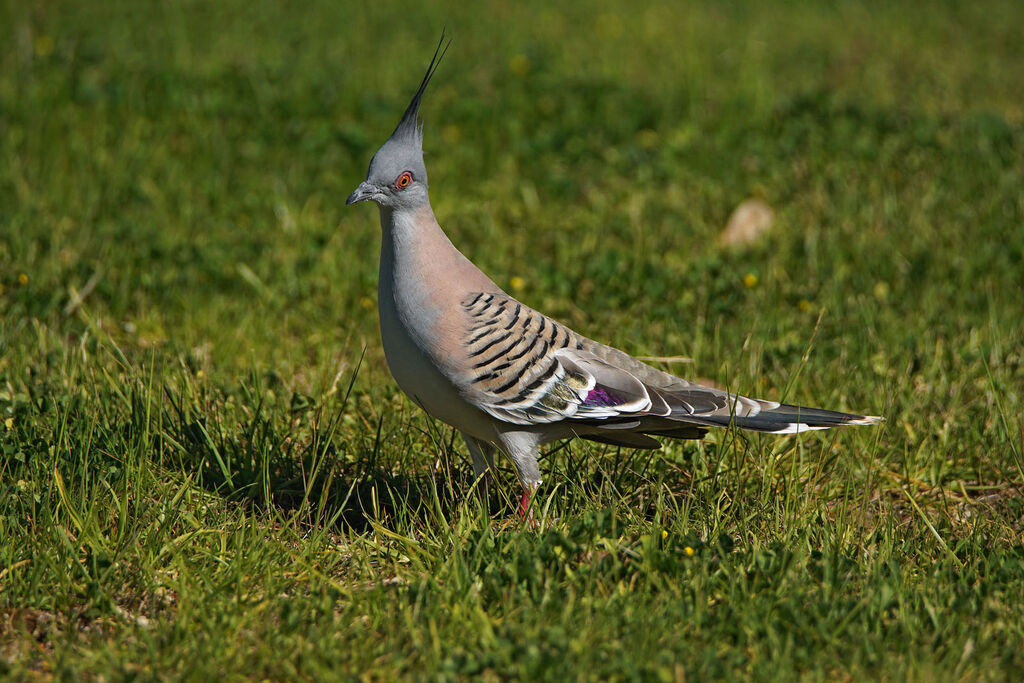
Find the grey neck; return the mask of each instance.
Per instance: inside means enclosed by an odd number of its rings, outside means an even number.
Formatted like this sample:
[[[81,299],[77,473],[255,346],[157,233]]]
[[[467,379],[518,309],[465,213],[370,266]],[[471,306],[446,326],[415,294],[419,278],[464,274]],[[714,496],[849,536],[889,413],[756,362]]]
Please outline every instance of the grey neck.
[[[393,296],[400,290],[425,289],[442,298],[449,297],[460,300],[466,291],[501,291],[496,285],[454,246],[437,222],[429,203],[425,203],[415,208],[393,208],[381,207],[380,216],[382,231],[382,238],[379,286],[382,294]]]

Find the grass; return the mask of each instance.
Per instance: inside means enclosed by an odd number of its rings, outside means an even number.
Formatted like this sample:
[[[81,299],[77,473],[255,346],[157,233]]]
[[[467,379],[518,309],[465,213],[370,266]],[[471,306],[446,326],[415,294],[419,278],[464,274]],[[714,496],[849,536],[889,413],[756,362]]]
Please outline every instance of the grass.
[[[1020,3],[722,3],[644,8],[625,2],[472,6],[450,14],[425,4],[229,2],[215,3],[41,3],[0,9],[0,666],[9,678],[461,678],[1019,679],[1024,670],[1024,546],[1021,541],[1024,234],[1023,12]],[[887,415],[885,426],[777,439],[720,431],[701,443],[673,443],[654,454],[575,443],[553,447],[542,463],[547,483],[537,501],[538,530],[511,523],[516,486],[510,468],[488,502],[470,494],[471,465],[451,429],[426,417],[396,390],[381,355],[374,304],[379,233],[374,212],[343,203],[400,114],[445,23],[456,39],[423,105],[434,208],[455,243],[515,295],[588,335],[643,355],[688,355],[671,369],[761,396]],[[777,223],[766,240],[742,250],[715,244],[731,209],[751,195],[773,206]]]

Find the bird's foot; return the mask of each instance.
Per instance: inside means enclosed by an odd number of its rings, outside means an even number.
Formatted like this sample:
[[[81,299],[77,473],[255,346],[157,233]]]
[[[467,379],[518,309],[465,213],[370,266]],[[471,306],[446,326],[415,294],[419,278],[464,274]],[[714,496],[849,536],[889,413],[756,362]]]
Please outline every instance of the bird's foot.
[[[501,524],[500,528],[503,530],[508,530],[516,527],[521,530],[536,530],[540,528],[540,523],[535,517],[530,505],[533,493],[531,490],[527,490],[522,493],[516,514]]]
[[[533,490],[524,490],[520,499],[518,516],[523,529],[536,530],[540,527],[539,521],[535,518],[530,504],[533,496]]]
[[[520,518],[524,520],[533,518],[532,510],[530,508],[530,503],[532,495],[532,491],[528,490],[524,490],[520,499],[519,512]]]

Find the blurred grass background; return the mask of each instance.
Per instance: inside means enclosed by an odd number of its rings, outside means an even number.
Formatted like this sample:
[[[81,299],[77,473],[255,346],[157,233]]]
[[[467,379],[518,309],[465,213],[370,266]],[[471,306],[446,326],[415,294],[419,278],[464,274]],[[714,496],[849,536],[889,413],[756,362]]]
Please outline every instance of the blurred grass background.
[[[1016,679],[1022,668],[1021,389],[1024,384],[1024,99],[1024,9],[1016,2],[940,3],[477,3],[451,10],[432,3],[108,2],[3,3],[0,13],[0,472],[0,667],[14,677],[402,676],[581,677],[879,677]],[[720,433],[701,444],[673,444],[657,455],[574,444],[547,457],[541,532],[503,528],[511,508],[496,494],[486,510],[468,492],[471,468],[452,432],[416,411],[391,382],[378,341],[375,302],[379,231],[375,211],[343,204],[404,109],[443,27],[455,38],[422,107],[433,207],[455,244],[511,293],[587,335],[642,355],[687,355],[670,369],[764,397],[887,415],[884,428],[777,440]],[[754,196],[775,209],[773,232],[748,248],[724,248],[715,241],[735,205]]]

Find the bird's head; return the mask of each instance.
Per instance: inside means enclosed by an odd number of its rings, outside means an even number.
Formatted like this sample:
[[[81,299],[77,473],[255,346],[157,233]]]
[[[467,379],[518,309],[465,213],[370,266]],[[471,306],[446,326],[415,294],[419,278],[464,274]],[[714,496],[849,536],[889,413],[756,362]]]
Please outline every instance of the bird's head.
[[[422,126],[418,120],[418,108],[425,89],[448,48],[443,34],[419,87],[390,138],[379,148],[370,163],[366,178],[347,199],[346,204],[369,200],[388,208],[415,208],[428,202],[427,177],[422,148]]]

